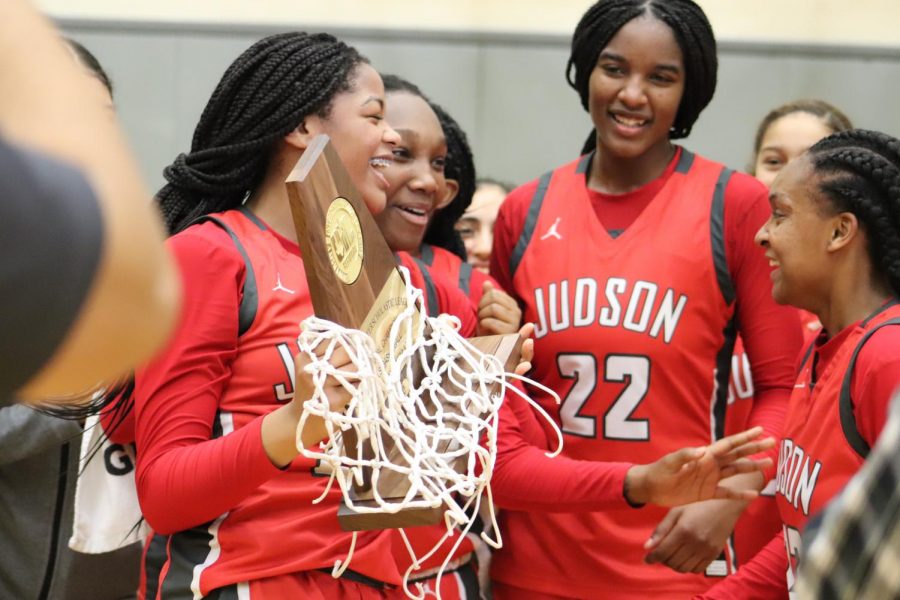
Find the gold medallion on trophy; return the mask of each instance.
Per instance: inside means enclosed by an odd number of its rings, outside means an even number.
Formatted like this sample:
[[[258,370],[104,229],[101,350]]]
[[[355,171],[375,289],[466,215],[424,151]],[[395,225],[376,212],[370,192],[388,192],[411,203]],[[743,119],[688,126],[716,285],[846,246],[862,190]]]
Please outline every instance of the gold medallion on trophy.
[[[359,220],[351,204],[344,197],[338,197],[330,205],[327,211],[325,225],[326,244],[329,260],[332,268],[340,280],[348,285],[354,283],[360,274],[364,255],[363,238]]]

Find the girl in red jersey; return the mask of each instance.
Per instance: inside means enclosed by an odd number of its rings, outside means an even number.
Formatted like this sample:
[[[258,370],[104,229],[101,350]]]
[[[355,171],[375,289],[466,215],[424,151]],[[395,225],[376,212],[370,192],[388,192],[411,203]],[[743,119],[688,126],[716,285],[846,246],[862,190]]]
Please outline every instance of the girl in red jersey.
[[[467,197],[471,195],[474,169],[464,136],[455,123],[441,110],[441,120],[417,87],[394,76],[385,76],[387,106],[384,114],[401,137],[393,151],[395,161],[383,170],[389,184],[386,210],[377,219],[384,235],[393,249],[414,249],[420,246],[431,215],[431,240],[454,248],[447,231],[458,241],[450,226],[452,221],[443,219],[447,209],[430,214],[454,194],[445,190],[448,173],[469,184],[460,186]],[[445,600],[479,597],[479,582],[476,578],[474,553],[488,547],[476,535],[462,541],[452,556],[447,557],[457,538],[448,539],[418,570],[411,573],[411,578],[426,594],[438,591]],[[673,463],[665,459],[658,464],[634,469],[632,493],[643,501],[670,503],[678,501],[679,495],[665,496],[686,485],[672,478],[662,481]],[[568,473],[573,468],[586,487],[592,487],[591,495],[594,502],[624,502],[620,490],[611,492],[604,485],[595,485],[597,473],[587,470],[577,461],[562,458],[550,459],[544,453],[548,446],[541,440],[538,447],[529,446],[530,465],[537,461],[545,468]],[[513,427],[538,424],[538,418],[521,398],[509,394],[502,418],[504,445],[517,436],[510,433]],[[440,526],[407,528],[406,535],[417,556],[425,556],[444,536],[447,528]],[[406,545],[398,534],[394,541],[394,550],[401,572],[405,572],[412,564]],[[434,574],[446,558],[449,566],[438,581]],[[444,274],[438,269],[428,269],[436,280]],[[502,496],[507,493],[505,485],[500,481],[497,492]],[[656,487],[652,491],[644,484],[652,480]],[[479,552],[479,562],[486,559],[485,553]],[[706,494],[715,493],[708,487]]]
[[[783,167],[821,139],[831,134],[852,129],[852,123],[839,109],[820,99],[804,99],[785,103],[769,111],[759,124],[754,138],[753,155],[747,171],[769,187]],[[782,527],[774,499],[774,481],[769,481],[760,498],[747,508],[735,527],[733,543],[737,564],[747,563]],[[726,432],[736,432],[746,427],[748,415],[752,408],[753,384],[749,363],[742,339],[738,335],[732,359],[732,372],[728,400],[729,407],[726,420]],[[805,346],[815,338],[822,325],[815,316],[807,311],[799,311]]]
[[[769,435],[779,435],[792,378],[791,365],[801,343],[795,311],[776,305],[769,295],[768,267],[752,239],[767,215],[766,190],[759,182],[681,148],[672,141],[686,136],[715,90],[717,59],[714,35],[702,10],[691,0],[600,0],[584,14],[574,34],[567,73],[595,127],[583,157],[511,192],[498,217],[490,271],[524,308],[524,320],[536,322],[534,370],[529,374],[565,397],[558,409],[537,390],[533,396],[557,417],[566,436],[564,455],[585,460],[648,462],[675,448],[709,442],[723,434],[732,343],[738,329],[747,343],[756,390],[749,423],[763,426]],[[722,552],[746,501],[715,500],[666,511],[654,508],[602,510],[584,503],[580,482],[574,480],[536,497],[520,497],[501,522],[507,544],[494,557],[495,597],[638,598],[683,598],[706,589],[731,570]],[[760,489],[766,479],[756,473],[726,482],[740,489]],[[608,483],[622,489],[622,473]]]
[[[435,274],[456,285],[470,298],[479,315],[479,335],[515,333],[520,327],[521,312],[513,299],[501,290],[496,282],[487,274],[473,269],[465,260],[465,247],[454,225],[471,202],[475,185],[475,170],[473,158],[465,134],[456,121],[442,108],[428,99],[417,86],[397,76],[385,75],[384,79],[387,96],[397,101],[392,110],[394,119],[402,119],[401,144],[394,150],[395,160],[386,175],[392,183],[386,208],[376,219],[392,250],[408,252],[419,260]],[[417,158],[411,155],[427,141],[417,137],[423,134],[423,115],[411,113],[408,104],[423,108],[425,103],[439,122],[438,134],[444,141],[444,154],[432,168],[440,170],[444,185],[434,193],[428,188],[432,184],[413,173]]]
[[[756,237],[773,267],[773,297],[779,302],[803,308],[818,316],[824,327],[809,351],[804,352],[790,402],[779,454],[776,481],[776,502],[783,524],[782,531],[740,573],[698,597],[728,599],[793,597],[796,567],[802,559],[801,534],[810,516],[821,510],[861,466],[886,421],[890,397],[900,383],[900,241],[900,141],[885,134],[862,130],[852,130],[827,137],[799,158],[785,166],[773,184],[771,195],[771,216]]]
[[[399,138],[384,118],[384,90],[379,74],[352,48],[326,34],[291,33],[268,37],[253,45],[228,68],[201,116],[190,151],[164,170],[168,182],[157,198],[173,237],[168,241],[185,275],[185,319],[179,334],[162,355],[136,375],[135,392],[138,490],[144,515],[156,533],[147,550],[145,592],[148,598],[218,597],[267,598],[399,597],[400,576],[391,555],[390,536],[384,532],[361,532],[350,568],[341,579],[332,579],[330,569],[350,551],[350,534],[340,530],[336,516],[339,493],[334,489],[322,503],[313,504],[326,484],[313,462],[298,456],[294,435],[303,403],[313,389],[301,357],[294,366],[299,323],[313,312],[283,181],[315,134],[327,133],[371,212],[383,209],[388,185],[382,173]],[[302,431],[302,442],[310,446],[326,436],[321,423],[315,421]],[[456,314],[470,313],[468,331],[474,330],[474,313],[464,299]],[[333,406],[343,406],[346,397],[333,387]]]

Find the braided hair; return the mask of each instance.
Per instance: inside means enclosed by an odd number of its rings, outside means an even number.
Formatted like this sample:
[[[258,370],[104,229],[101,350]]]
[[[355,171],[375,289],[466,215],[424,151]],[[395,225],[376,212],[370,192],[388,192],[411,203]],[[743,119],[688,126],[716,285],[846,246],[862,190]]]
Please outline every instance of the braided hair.
[[[395,75],[382,75],[386,93],[397,92],[406,92],[422,98],[428,103],[437,116],[446,138],[447,150],[445,165],[445,178],[458,182],[459,191],[451,203],[434,214],[422,242],[443,248],[457,255],[465,262],[467,258],[464,243],[454,226],[471,203],[475,190],[476,175],[473,156],[465,133],[456,121],[439,105],[431,100],[416,86],[410,82]]]
[[[464,243],[455,228],[455,224],[471,204],[476,185],[476,173],[473,155],[466,134],[457,122],[439,105],[432,102],[431,106],[437,115],[445,134],[448,151],[445,166],[445,177],[458,183],[459,190],[452,202],[435,214],[424,236],[424,242],[435,246],[444,248],[457,255],[464,263],[467,259]]]
[[[293,32],[269,36],[253,44],[228,67],[205,107],[194,133],[190,153],[178,155],[163,171],[167,184],[158,192],[157,199],[170,235],[188,226],[199,216],[239,206],[262,182],[273,154],[279,142],[309,115],[328,117],[334,96],[351,89],[356,66],[369,62],[353,48],[330,35]]]
[[[685,71],[684,93],[670,133],[670,139],[686,138],[699,115],[712,99],[717,84],[717,47],[712,28],[702,9],[693,0],[599,0],[584,13],[573,34],[570,56],[566,68],[566,77],[570,86],[578,92],[583,108],[589,111],[589,82],[601,52],[624,25],[637,17],[649,15],[663,22],[670,27],[683,55]],[[596,147],[596,132],[592,131],[585,146],[587,152]]]
[[[875,271],[885,276],[895,295],[900,296],[900,140],[880,132],[858,129],[853,129],[826,137],[810,148],[808,156],[817,175],[818,189],[835,212],[850,212],[856,216],[866,234],[869,255]]]

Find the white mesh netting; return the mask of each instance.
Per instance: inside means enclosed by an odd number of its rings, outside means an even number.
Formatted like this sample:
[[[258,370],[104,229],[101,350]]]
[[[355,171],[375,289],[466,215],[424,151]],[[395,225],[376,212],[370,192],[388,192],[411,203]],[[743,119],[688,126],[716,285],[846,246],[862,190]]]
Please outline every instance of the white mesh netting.
[[[424,555],[418,557],[400,529],[413,563],[404,578],[404,589],[408,579],[457,530],[462,530],[437,573],[439,578],[485,502],[494,535],[480,534],[484,542],[496,548],[502,544],[496,523],[489,483],[496,459],[499,412],[505,393],[512,392],[527,400],[555,428],[559,442],[551,457],[560,452],[563,438],[552,419],[511,381],[525,378],[506,372],[498,359],[480,352],[458,334],[459,320],[452,316],[422,317],[422,292],[410,285],[408,271],[400,267],[406,283],[406,305],[391,327],[385,356],[380,356],[370,335],[311,316],[301,324],[300,348],[312,361],[306,368],[312,375],[317,389],[306,404],[297,429],[298,450],[306,457],[320,461],[332,474],[319,503],[337,481],[345,503],[359,513],[394,513],[405,509],[445,507],[444,522],[447,531],[443,539]],[[299,435],[310,416],[323,418],[329,437],[316,447],[303,448]],[[343,413],[332,410],[323,388],[327,377],[332,377],[351,393],[351,399]],[[408,482],[408,490],[403,498],[382,498],[378,488],[379,479],[401,474]],[[351,491],[354,481],[359,485],[369,473],[376,507],[355,504]],[[338,370],[328,361],[339,346],[349,354],[353,370]],[[346,559],[335,564],[333,575],[339,577],[351,562],[356,533]],[[346,448],[344,434],[353,429],[357,445]],[[559,401],[557,394],[528,379],[529,384],[544,390]],[[410,597],[425,597],[420,586],[417,594]]]

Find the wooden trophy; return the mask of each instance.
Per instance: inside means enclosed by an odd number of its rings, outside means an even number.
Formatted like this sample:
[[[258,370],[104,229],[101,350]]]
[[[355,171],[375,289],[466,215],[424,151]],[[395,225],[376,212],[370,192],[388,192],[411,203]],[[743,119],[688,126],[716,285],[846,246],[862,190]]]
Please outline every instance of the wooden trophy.
[[[287,189],[314,309],[316,315],[349,328],[360,329],[373,337],[379,352],[384,357],[388,356],[387,339],[391,324],[406,306],[405,285],[393,254],[326,135],[318,135],[305,151],[286,181]],[[408,509],[393,513],[359,513],[342,503],[337,517],[344,530],[385,529],[441,523],[443,507],[428,509]],[[495,355],[508,371],[513,369],[519,360],[521,340],[518,334],[480,337],[468,340],[482,353]],[[404,497],[410,485],[406,477],[394,471],[383,471],[377,484],[380,497],[387,499]],[[376,508],[370,477],[366,475],[362,485],[353,486],[354,504]],[[357,446],[353,429],[343,432],[345,447]],[[393,464],[403,464],[402,458],[388,449]]]

